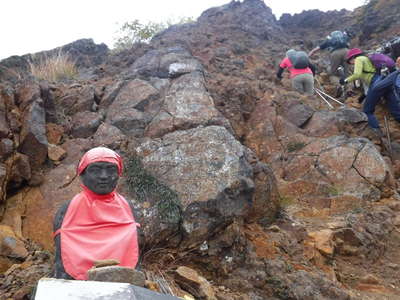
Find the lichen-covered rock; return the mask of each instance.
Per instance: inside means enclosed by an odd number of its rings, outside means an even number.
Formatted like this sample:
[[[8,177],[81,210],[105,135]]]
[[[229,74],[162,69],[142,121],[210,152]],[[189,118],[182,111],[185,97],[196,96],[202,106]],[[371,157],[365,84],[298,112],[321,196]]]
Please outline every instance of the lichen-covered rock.
[[[179,131],[165,135],[162,139],[156,139],[145,142],[137,148],[137,154],[143,158],[144,167],[160,180],[177,193],[183,210],[183,230],[191,241],[200,241],[210,235],[217,226],[223,224],[236,217],[243,218],[249,213],[254,199],[255,189],[253,169],[246,158],[246,149],[223,127],[211,126],[203,128],[198,128],[185,131]],[[259,203],[272,201],[266,192],[264,199],[258,198]]]

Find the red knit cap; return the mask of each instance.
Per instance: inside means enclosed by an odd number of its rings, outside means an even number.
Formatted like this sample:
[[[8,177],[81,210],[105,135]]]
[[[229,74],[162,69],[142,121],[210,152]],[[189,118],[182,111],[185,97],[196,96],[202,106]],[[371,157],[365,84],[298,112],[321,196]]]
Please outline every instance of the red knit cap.
[[[96,147],[86,152],[81,159],[77,168],[77,174],[80,175],[85,169],[89,164],[96,162],[107,162],[111,163],[116,164],[118,168],[118,173],[120,177],[122,175],[123,165],[122,160],[119,154],[112,150],[104,147]]]

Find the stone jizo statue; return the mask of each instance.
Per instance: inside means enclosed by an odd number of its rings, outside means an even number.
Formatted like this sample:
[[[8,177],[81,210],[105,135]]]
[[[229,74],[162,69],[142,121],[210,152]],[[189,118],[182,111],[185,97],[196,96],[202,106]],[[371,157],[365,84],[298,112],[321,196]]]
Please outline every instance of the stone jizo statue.
[[[71,200],[62,205],[56,214],[54,221],[55,251],[55,278],[86,280],[88,270],[92,268],[96,261],[107,260],[113,260],[118,261],[120,266],[131,268],[135,268],[139,257],[137,233],[137,224],[134,219],[133,208],[130,203],[115,190],[123,169],[121,157],[115,151],[102,147],[90,149],[80,160],[77,171],[82,183],[82,191]]]

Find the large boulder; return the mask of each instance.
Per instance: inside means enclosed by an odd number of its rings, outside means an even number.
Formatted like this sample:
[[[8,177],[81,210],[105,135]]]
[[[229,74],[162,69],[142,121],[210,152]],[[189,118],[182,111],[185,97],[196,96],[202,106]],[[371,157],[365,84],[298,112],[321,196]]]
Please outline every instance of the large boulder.
[[[252,206],[257,199],[260,209],[271,209],[267,202],[272,201],[270,193],[265,193],[263,199],[255,197],[255,186],[253,169],[247,158],[248,149],[244,147],[223,127],[211,126],[203,128],[198,128],[185,131],[178,131],[166,135],[161,139],[148,140],[137,148],[138,155],[142,157],[143,166],[163,183],[177,193],[182,211],[183,222],[182,227],[185,234],[190,243],[196,243],[207,239],[217,227],[229,223],[235,218],[245,218],[250,212]],[[155,219],[157,214],[153,212],[157,205],[153,204],[143,214],[147,216],[144,231],[149,233],[159,231],[159,228],[151,228],[151,226],[159,226],[158,222],[150,221],[150,217]]]
[[[361,207],[369,201],[378,201],[389,174],[389,167],[377,149],[369,140],[360,138],[349,138],[342,136],[331,137],[331,138],[314,140],[300,149],[283,165],[283,176],[279,181],[279,185],[282,195],[294,202],[301,202],[306,207],[324,211],[329,214],[347,211],[347,210]]]

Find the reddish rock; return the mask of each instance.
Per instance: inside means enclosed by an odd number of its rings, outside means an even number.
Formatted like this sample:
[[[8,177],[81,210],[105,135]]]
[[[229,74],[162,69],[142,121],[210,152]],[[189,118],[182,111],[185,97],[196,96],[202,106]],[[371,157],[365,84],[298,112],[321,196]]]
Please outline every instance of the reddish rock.
[[[53,161],[60,161],[64,159],[66,157],[67,153],[62,147],[50,144],[48,146],[48,154],[49,158]]]
[[[78,85],[62,91],[61,95],[55,99],[56,105],[63,108],[64,112],[68,115],[73,115],[79,112],[90,111],[95,103],[95,90],[93,86],[89,85],[82,86]]]
[[[309,237],[313,240],[315,244],[315,248],[319,250],[322,254],[332,256],[334,252],[333,241],[333,231],[328,229],[323,230],[311,232],[308,233]]]
[[[75,177],[76,171],[76,164],[66,165],[61,164],[61,165],[51,171],[46,175],[44,183],[38,188],[32,188],[29,193],[23,195],[26,206],[26,216],[23,220],[23,236],[32,240],[39,244],[47,250],[53,250],[53,245],[52,226],[55,213],[62,203],[73,198],[81,189],[79,179],[71,180]],[[76,156],[74,161],[77,161]]]
[[[0,225],[0,256],[3,256],[11,258],[17,258],[21,259],[25,258],[28,254],[28,252],[25,247],[23,241],[20,240],[15,234],[11,228],[11,227],[4,225]]]
[[[191,291],[193,290],[192,294],[197,298],[209,300],[217,300],[213,289],[211,285],[205,278],[201,276],[194,270],[190,268],[183,266],[179,266],[175,272],[177,282],[181,284],[184,288],[186,284],[189,286]]]
[[[32,173],[30,164],[29,157],[20,153],[16,153],[14,156],[9,159],[12,165],[9,181],[15,187],[13,188],[20,186],[23,181],[29,181],[31,178]]]
[[[51,123],[47,123],[46,126],[46,133],[48,141],[51,144],[57,145],[61,142],[64,132],[64,130],[62,126],[57,124]]]
[[[22,83],[17,85],[16,88],[16,103],[19,107],[21,111],[24,111],[26,107],[30,106],[33,102],[40,98],[41,96],[40,86],[34,81],[25,81]]]

